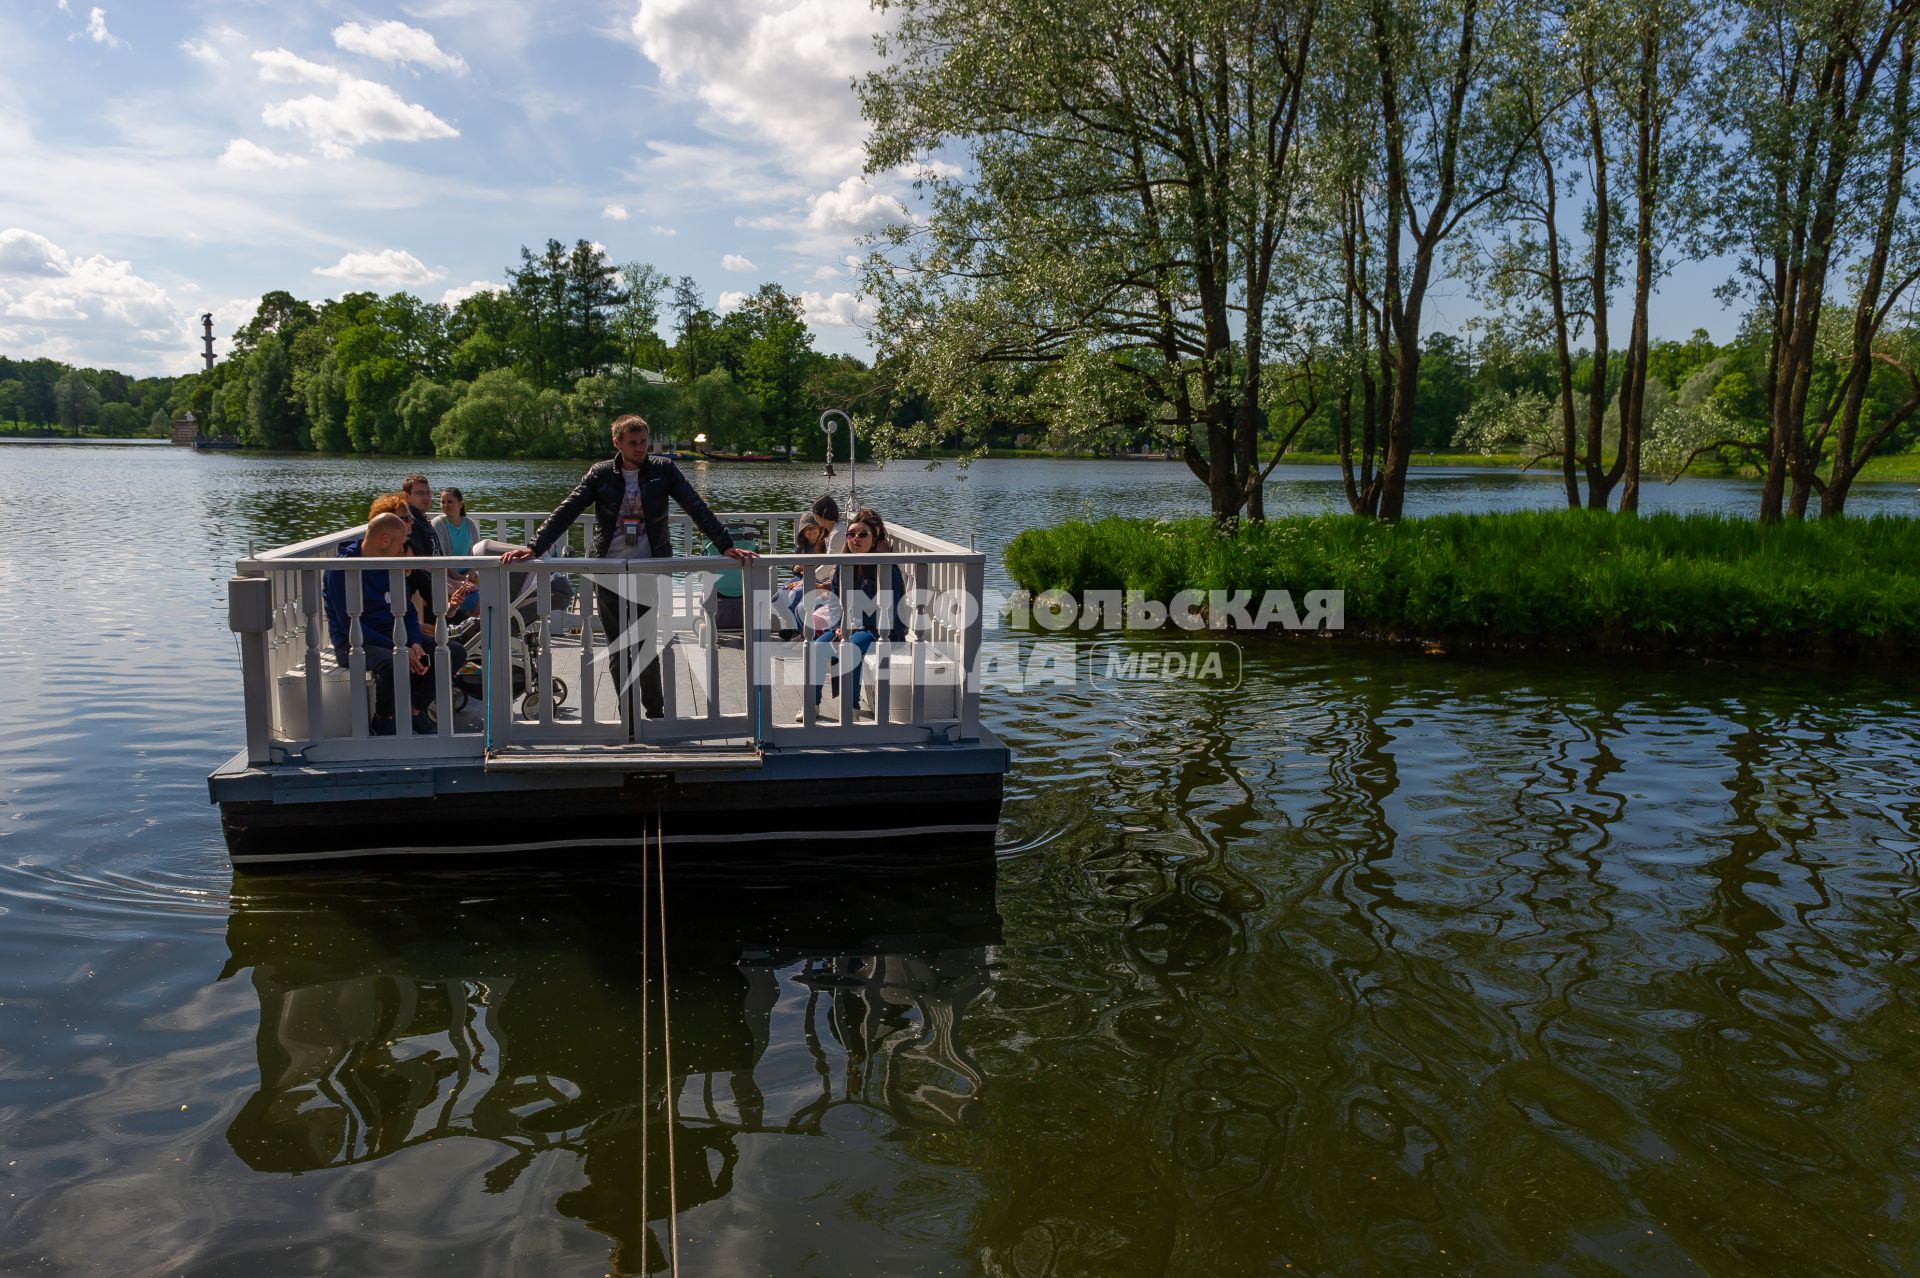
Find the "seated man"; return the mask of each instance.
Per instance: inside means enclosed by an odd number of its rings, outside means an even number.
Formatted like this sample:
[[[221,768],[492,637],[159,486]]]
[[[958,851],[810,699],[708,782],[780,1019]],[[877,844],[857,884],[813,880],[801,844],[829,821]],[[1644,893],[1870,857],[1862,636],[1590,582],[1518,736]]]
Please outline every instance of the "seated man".
[[[390,572],[375,570],[362,572],[360,624],[365,667],[374,677],[376,691],[372,735],[392,735],[395,730],[394,660],[394,614],[390,598]],[[434,638],[423,631],[412,609],[401,606],[408,639],[407,657],[410,680],[413,732],[431,736],[437,728],[427,712],[435,698],[435,682],[428,657],[436,649]],[[381,513],[369,521],[363,538],[342,543],[337,553],[341,557],[393,558],[406,553],[408,521],[392,513]],[[351,644],[346,571],[330,568],[323,576],[323,595],[328,629],[335,657],[341,668],[349,667]],[[465,663],[467,655],[461,643],[449,641],[446,657],[456,672]],[[447,605],[455,609],[468,588],[464,582],[454,585]]]

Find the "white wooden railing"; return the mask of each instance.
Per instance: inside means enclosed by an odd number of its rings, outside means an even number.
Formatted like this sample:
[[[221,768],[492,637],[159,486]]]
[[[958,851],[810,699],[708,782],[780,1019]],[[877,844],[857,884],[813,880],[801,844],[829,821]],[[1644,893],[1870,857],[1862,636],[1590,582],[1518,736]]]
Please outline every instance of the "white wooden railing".
[[[722,522],[756,528],[764,556],[748,564],[704,552],[704,539],[682,513],[671,516],[674,557],[621,562],[589,558],[594,522],[587,513],[545,557],[505,566],[495,557],[339,558],[337,547],[365,531],[358,526],[240,560],[229,588],[230,625],[241,641],[248,759],[255,765],[499,756],[528,749],[590,747],[626,752],[631,720],[635,755],[666,746],[739,745],[758,747],[904,744],[973,739],[979,732],[978,668],[985,561],[977,552],[903,527],[889,526],[892,554],[808,556],[807,566],[876,565],[882,638],[874,645],[861,683],[872,690],[871,714],[840,698],[836,714],[820,715],[805,680],[821,678],[825,655],[846,664],[860,656],[852,643],[782,640],[774,624],[773,595],[795,561],[794,528],[805,512],[721,513]],[[389,600],[406,600],[405,575],[427,571],[436,603],[444,603],[457,574],[477,578],[480,606],[467,650],[477,674],[462,682],[450,659],[449,641],[464,624],[442,613],[431,628],[432,731],[415,732],[404,614],[394,605],[393,733],[375,737],[363,615],[363,574],[386,573]],[[598,686],[609,660],[598,626],[595,583],[615,585],[624,599],[658,598],[660,647],[673,643],[672,667],[662,652],[664,717],[642,717],[639,679],[628,680],[629,715]],[[716,574],[740,573],[743,614],[736,660],[723,659],[722,647],[736,647],[706,615]],[[323,597],[324,573],[342,571],[350,654],[344,669],[334,659]],[[484,535],[525,545],[545,513],[474,513]],[[477,678],[479,713],[445,712]],[[557,611],[551,604],[556,576],[573,584],[572,600]],[[894,599],[885,565],[899,566],[907,599]],[[840,616],[860,603],[842,571]],[[906,623],[905,642],[884,639],[894,615]],[[688,705],[675,674],[684,665],[695,691]]]

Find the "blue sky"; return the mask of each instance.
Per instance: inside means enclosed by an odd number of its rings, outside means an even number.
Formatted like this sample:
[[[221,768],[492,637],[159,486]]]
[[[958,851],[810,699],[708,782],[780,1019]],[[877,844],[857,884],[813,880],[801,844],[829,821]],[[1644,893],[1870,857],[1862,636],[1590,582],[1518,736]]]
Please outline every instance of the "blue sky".
[[[197,367],[196,316],[211,309],[221,344],[269,288],[317,299],[360,288],[407,288],[433,301],[501,283],[521,244],[596,239],[616,261],[644,260],[673,276],[693,275],[717,308],[771,280],[804,298],[820,349],[865,354],[864,314],[849,267],[859,236],[898,214],[909,187],[903,176],[861,177],[861,121],[849,80],[875,64],[870,41],[878,18],[865,0],[557,0],[411,0],[393,5],[207,0],[195,4],[12,0],[0,9],[0,45],[13,53],[0,92],[0,350],[153,374]],[[1680,337],[1698,325],[1726,338],[1735,322],[1710,296],[1724,266],[1685,267],[1664,287],[1657,332]],[[1427,329],[1452,329],[1475,313],[1466,290],[1442,283],[1431,300]]]
[[[618,261],[640,260],[699,281],[712,305],[773,279],[804,298],[822,350],[866,351],[848,259],[859,236],[898,212],[904,180],[861,178],[861,124],[849,80],[872,63],[873,14],[863,0],[519,4],[508,0],[418,0],[395,7],[237,2],[106,4],[29,0],[0,8],[0,46],[12,50],[0,111],[0,350],[152,372],[192,369],[194,317],[212,309],[222,339],[250,314],[252,298],[273,287],[316,298],[360,288],[407,288],[433,300],[502,281],[521,244],[594,238]]]

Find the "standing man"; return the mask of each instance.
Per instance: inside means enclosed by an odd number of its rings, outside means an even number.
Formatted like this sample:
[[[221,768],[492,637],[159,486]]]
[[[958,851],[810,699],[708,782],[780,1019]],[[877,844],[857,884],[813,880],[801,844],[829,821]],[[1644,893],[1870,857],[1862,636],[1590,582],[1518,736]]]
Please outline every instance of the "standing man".
[[[530,545],[503,552],[501,562],[510,563],[544,554],[590,504],[595,509],[596,523],[592,557],[621,561],[672,556],[668,510],[669,499],[679,505],[702,532],[728,556],[746,563],[754,553],[733,546],[731,538],[671,458],[650,455],[650,428],[641,416],[630,414],[616,418],[609,427],[617,455],[592,466],[565,500],[538,529]],[[621,689],[623,718],[627,718],[626,677],[627,656],[621,632],[620,595],[606,585],[595,585],[595,602],[603,635],[608,639],[616,684]],[[657,718],[665,714],[657,632],[647,647],[639,678],[645,717]],[[653,605],[634,604],[636,634]],[[650,574],[655,586],[665,578]]]

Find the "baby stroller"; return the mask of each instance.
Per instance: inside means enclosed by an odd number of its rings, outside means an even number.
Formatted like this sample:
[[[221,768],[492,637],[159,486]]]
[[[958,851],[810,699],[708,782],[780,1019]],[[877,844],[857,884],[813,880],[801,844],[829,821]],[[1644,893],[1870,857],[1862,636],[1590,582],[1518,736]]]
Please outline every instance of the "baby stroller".
[[[532,718],[538,713],[537,685],[542,601],[536,598],[538,575],[529,571],[508,573],[508,646],[505,656],[511,667],[511,696],[520,700],[520,714]],[[550,576],[549,598],[543,602],[547,614],[565,614],[576,596],[571,578],[562,572]],[[456,676],[456,691],[474,698],[484,697],[484,672],[477,658]],[[462,641],[471,655],[483,652],[480,615],[464,620],[452,635]],[[566,699],[569,687],[556,671],[551,677],[551,702],[556,712]]]
[[[737,569],[716,573],[705,601],[706,622],[718,634],[742,633],[744,624],[743,576]],[[757,524],[729,523],[724,525],[734,547],[757,553],[761,551],[762,533]],[[716,555],[723,553],[715,542],[707,541],[703,548],[703,554]]]

